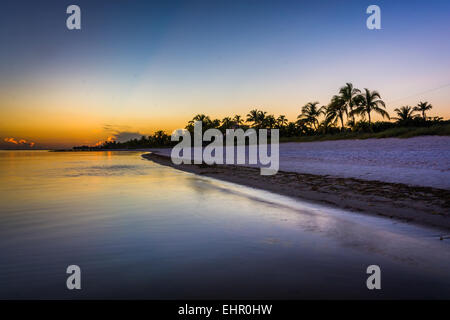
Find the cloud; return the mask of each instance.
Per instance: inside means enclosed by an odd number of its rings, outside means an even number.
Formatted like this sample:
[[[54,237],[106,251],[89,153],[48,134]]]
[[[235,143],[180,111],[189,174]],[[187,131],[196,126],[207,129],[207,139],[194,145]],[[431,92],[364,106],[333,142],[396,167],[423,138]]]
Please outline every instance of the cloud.
[[[121,142],[125,142],[134,139],[139,139],[144,135],[139,132],[119,131],[117,131],[114,133],[105,140],[99,141],[93,145],[96,146],[100,146],[102,145],[106,142],[114,142],[112,141]]]
[[[108,141],[112,141],[123,142],[133,139],[140,139],[144,134],[141,133],[137,131],[132,131],[130,126],[126,125],[106,124],[104,124],[103,127],[104,130],[109,133]]]
[[[4,141],[10,143],[14,144],[18,144],[18,141],[13,138],[5,138]]]
[[[99,141],[93,145],[95,146],[95,147],[103,145],[106,142],[110,142],[117,141],[114,136],[110,136],[105,140]]]
[[[12,144],[20,146],[27,146],[31,147],[31,148],[35,146],[35,143],[30,141],[28,141],[24,139],[16,139],[12,137],[11,137],[4,138],[4,141],[10,144]]]
[[[110,132],[116,132],[125,131],[129,131],[130,127],[131,126],[124,125],[106,124],[104,124],[103,127],[104,130]]]
[[[131,131],[130,129],[131,127],[126,125],[104,124],[102,129],[107,132],[109,135],[107,139],[96,142],[93,146],[100,146],[106,142],[110,142],[114,141],[119,142],[125,142],[134,139],[139,139],[143,136],[146,136],[146,134],[141,133],[138,131]]]
[[[118,132],[114,133],[112,137],[113,137],[114,141],[123,142],[133,139],[139,139],[144,135],[138,132],[137,132],[121,131],[123,132]]]

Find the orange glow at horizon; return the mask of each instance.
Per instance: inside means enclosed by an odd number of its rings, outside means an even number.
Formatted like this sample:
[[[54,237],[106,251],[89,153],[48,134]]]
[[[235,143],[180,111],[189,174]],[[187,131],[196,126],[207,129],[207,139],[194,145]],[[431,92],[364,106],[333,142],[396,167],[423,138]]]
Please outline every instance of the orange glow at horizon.
[[[26,89],[22,87],[0,90],[2,101],[0,124],[0,139],[18,137],[27,141],[33,141],[38,147],[55,148],[67,148],[78,145],[96,145],[113,137],[118,132],[123,131],[149,135],[160,129],[170,133],[174,130],[184,128],[189,120],[198,113],[208,114],[213,119],[240,114],[244,120],[249,110],[257,108],[276,115],[284,114],[291,121],[295,121],[302,105],[310,101],[320,101],[324,106],[343,84],[337,81],[326,86],[322,93],[312,87],[305,87],[313,92],[309,94],[293,91],[293,88],[274,87],[274,91],[256,92],[251,90],[227,96],[219,90],[206,92],[204,96],[199,96],[182,91],[183,95],[148,94],[149,86],[143,83],[130,92],[124,93],[109,83],[97,84],[99,89],[89,95],[77,86],[56,84],[52,81],[39,84]],[[420,100],[430,102],[434,108],[426,115],[450,118],[450,94],[446,89],[389,103],[404,94],[387,85],[378,89],[387,105],[387,111],[393,116],[393,109],[405,105],[416,105]],[[373,120],[381,120],[380,116],[375,116]]]

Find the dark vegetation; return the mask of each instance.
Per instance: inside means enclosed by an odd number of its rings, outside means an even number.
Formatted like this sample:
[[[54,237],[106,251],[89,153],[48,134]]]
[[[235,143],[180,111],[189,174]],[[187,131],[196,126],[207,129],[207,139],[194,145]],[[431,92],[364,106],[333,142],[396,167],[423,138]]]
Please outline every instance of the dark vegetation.
[[[185,129],[193,133],[195,121],[201,121],[203,131],[212,128],[219,129],[223,134],[228,129],[245,129],[251,128],[260,129],[278,129],[280,134],[280,142],[296,141],[301,142],[327,140],[350,139],[384,138],[393,137],[405,138],[422,135],[450,135],[450,122],[439,117],[429,118],[426,114],[433,106],[427,102],[419,102],[415,107],[403,106],[394,110],[396,116],[391,118],[386,109],[385,103],[378,92],[366,89],[362,91],[353,87],[352,83],[348,83],[339,90],[338,95],[333,96],[329,104],[320,106],[319,102],[310,102],[302,107],[296,121],[290,121],[283,115],[276,116],[255,108],[247,114],[245,120],[239,115],[217,119],[212,119],[207,115],[199,114],[189,121]],[[153,135],[143,136],[139,139],[133,139],[125,142],[107,141],[97,146],[80,146],[72,148],[76,150],[132,149],[163,147],[171,147],[178,142],[171,142],[170,135],[162,131],[157,131]],[[372,121],[373,114],[378,114],[391,121]]]

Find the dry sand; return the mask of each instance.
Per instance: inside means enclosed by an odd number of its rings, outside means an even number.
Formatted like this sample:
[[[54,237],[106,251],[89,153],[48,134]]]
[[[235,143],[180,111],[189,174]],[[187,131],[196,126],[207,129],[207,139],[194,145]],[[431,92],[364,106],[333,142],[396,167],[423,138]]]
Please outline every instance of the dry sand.
[[[156,163],[192,173],[269,191],[280,194],[304,200],[326,204],[353,211],[368,213],[441,228],[450,231],[450,190],[429,187],[413,186],[397,183],[382,182],[352,178],[347,178],[281,171],[272,176],[261,176],[259,168],[233,165],[174,165],[169,156],[156,153],[143,154],[143,157]]]
[[[280,143],[279,148],[279,170],[317,175],[327,175],[344,178],[350,178],[388,182],[450,190],[450,136],[423,136],[405,139],[393,138],[359,140],[355,139],[330,141]],[[149,151],[156,151],[160,154],[170,155],[171,149],[155,149]],[[259,164],[252,165],[247,162],[245,166],[263,166]],[[245,154],[248,160],[248,147]],[[226,147],[224,153],[228,152]]]

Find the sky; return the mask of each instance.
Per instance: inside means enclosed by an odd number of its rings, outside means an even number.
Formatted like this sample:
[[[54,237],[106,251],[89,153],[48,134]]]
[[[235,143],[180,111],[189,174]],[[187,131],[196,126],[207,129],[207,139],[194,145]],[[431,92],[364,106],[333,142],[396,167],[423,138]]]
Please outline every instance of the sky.
[[[283,114],[293,122],[306,102],[319,101],[324,106],[345,82],[351,82],[357,87],[379,91],[389,110],[405,105],[416,105],[420,100],[430,102],[433,106],[430,116],[450,117],[450,1],[376,1],[337,0],[331,1],[221,1],[217,0],[199,1],[76,0],[38,1],[7,0],[2,2],[0,13],[0,147],[15,145],[36,148],[59,148],[85,144],[92,145],[113,136],[123,139],[139,134],[149,134],[159,129],[169,131],[183,127],[195,114],[203,113],[217,119],[236,114],[244,116],[254,107],[276,115]],[[376,3],[381,9],[381,30],[369,30],[366,26],[366,7]],[[67,8],[72,3],[81,8],[81,30],[70,30],[66,28]]]

